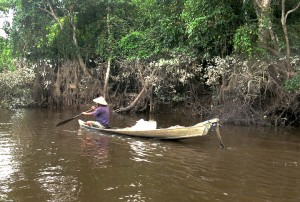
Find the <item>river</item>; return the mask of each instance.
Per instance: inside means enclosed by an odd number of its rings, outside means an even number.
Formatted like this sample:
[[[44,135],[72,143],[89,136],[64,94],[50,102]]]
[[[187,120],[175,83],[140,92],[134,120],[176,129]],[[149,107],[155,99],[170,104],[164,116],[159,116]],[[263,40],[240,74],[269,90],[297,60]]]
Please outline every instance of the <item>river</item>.
[[[230,202],[234,201],[249,202],[265,202],[300,201],[300,129],[288,128],[231,126],[227,125],[221,125],[221,135],[226,149],[220,149],[216,134],[212,129],[207,136],[179,141],[166,141],[99,134],[79,129],[76,119],[59,127],[54,127],[58,122],[77,115],[80,111],[72,110],[31,109],[8,110],[0,109],[0,201],[32,202],[37,201],[69,202],[73,201],[90,202],[139,201],[168,202],[215,201]],[[159,114],[152,117],[157,121],[159,127],[166,127],[179,124],[189,126],[202,120],[192,117],[180,117],[163,114]],[[122,115],[112,114],[112,127],[123,127],[132,125],[143,116]]]

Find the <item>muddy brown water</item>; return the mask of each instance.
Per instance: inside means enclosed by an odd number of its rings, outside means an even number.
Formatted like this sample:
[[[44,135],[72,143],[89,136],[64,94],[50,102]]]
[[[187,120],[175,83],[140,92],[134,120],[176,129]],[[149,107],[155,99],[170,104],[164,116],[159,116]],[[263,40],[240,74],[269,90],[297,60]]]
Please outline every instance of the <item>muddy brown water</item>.
[[[100,201],[151,201],[155,202],[176,201],[229,201],[254,202],[265,201],[300,201],[300,128],[292,129],[268,127],[247,127],[223,125],[220,130],[226,149],[220,150],[214,130],[210,131],[208,136],[179,141],[165,141],[100,134],[79,129],[77,121],[72,121],[60,127],[54,127],[57,123],[78,114],[78,111],[64,110],[66,111],[44,109],[18,110],[6,110],[0,109],[0,201],[56,201],[70,202],[77,201],[87,202]],[[158,123],[158,127],[165,127],[175,125],[183,125],[188,126],[202,120],[191,117],[180,117],[164,114],[152,116]],[[123,127],[133,125],[138,119],[147,117],[112,114],[112,127]]]

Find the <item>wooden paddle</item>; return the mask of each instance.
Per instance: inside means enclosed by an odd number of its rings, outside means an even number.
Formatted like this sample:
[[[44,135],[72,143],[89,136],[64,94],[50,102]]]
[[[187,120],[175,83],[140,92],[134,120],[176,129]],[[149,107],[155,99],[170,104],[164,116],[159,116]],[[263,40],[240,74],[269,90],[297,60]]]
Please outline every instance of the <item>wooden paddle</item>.
[[[218,121],[217,123],[216,130],[217,136],[220,142],[220,148],[223,149],[225,148],[224,144],[223,144],[220,132],[220,127],[219,129],[220,125]]]
[[[56,124],[56,127],[59,126],[63,125],[73,120],[82,115],[82,114],[83,113],[79,114],[73,117],[63,121]],[[89,109],[91,110],[89,110],[85,112],[90,112],[94,109]]]

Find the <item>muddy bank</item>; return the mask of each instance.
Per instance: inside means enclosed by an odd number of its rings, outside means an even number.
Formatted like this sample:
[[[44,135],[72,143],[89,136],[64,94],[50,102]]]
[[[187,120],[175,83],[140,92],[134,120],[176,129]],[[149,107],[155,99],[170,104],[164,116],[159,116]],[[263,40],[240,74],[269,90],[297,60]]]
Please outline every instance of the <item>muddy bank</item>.
[[[295,73],[284,71],[281,61],[247,61],[236,58],[228,57],[223,59],[219,58],[202,63],[195,59],[187,58],[176,59],[148,63],[121,61],[113,63],[108,86],[108,91],[105,95],[103,88],[107,69],[107,62],[99,63],[89,68],[87,73],[81,71],[77,62],[71,61],[66,61],[62,63],[41,62],[30,66],[24,66],[14,73],[2,73],[0,87],[5,96],[1,98],[1,107],[18,107],[85,108],[92,103],[93,98],[100,96],[105,96],[111,107],[115,112],[124,113],[155,113],[166,112],[182,114],[183,116],[218,117],[224,122],[239,125],[265,125],[288,126],[299,126],[300,107],[298,94],[291,84],[298,78]],[[300,65],[295,63],[295,70]]]

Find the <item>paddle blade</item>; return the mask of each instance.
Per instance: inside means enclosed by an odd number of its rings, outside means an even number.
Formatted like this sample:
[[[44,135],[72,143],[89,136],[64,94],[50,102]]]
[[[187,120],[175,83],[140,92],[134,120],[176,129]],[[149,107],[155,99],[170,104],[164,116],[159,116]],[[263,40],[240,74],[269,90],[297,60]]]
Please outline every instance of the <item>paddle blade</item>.
[[[63,125],[69,122],[82,115],[83,114],[79,114],[79,115],[73,117],[58,123],[57,125],[56,123],[56,127]]]
[[[68,119],[58,123],[57,125],[56,123],[56,127],[63,125],[73,120],[75,118],[71,118],[69,119]]]

